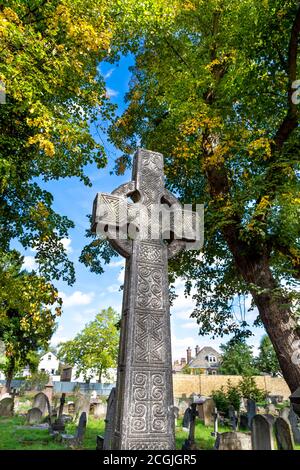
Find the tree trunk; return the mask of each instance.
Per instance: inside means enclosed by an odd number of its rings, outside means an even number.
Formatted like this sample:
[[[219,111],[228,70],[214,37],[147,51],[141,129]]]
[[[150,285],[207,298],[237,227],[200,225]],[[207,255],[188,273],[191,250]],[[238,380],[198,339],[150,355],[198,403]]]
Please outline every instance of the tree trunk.
[[[248,254],[243,256],[241,250],[231,247],[234,256],[236,264],[245,281],[250,285],[250,291],[257,307],[263,324],[270,339],[273,345],[284,377],[291,391],[294,392],[300,385],[300,364],[296,354],[299,350],[300,330],[296,320],[289,306],[289,301],[280,291],[280,287],[272,274],[268,255],[255,256],[255,251],[251,259]],[[257,292],[256,286],[261,290],[262,292]],[[251,289],[251,285],[255,286]]]
[[[102,368],[99,373],[98,382],[98,383],[102,383]]]
[[[14,369],[13,366],[8,368],[6,375],[6,389],[7,393],[10,393],[11,389],[11,384],[13,377],[14,373]]]

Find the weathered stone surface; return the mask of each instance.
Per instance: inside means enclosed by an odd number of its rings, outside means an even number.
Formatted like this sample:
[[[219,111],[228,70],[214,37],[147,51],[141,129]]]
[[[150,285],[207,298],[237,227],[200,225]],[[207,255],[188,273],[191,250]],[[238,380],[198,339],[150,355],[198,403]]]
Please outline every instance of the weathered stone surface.
[[[236,432],[227,432],[218,434],[216,442],[215,449],[220,450],[252,450],[251,441],[251,435],[246,433]]]
[[[249,399],[247,401],[247,410],[248,424],[248,428],[251,429],[251,423],[253,418],[257,413],[257,408],[255,400]]]
[[[83,441],[86,429],[87,420],[87,416],[85,412],[82,412],[80,416],[78,425],[77,430],[75,435],[62,434],[60,439],[62,443],[72,448],[80,447],[83,443]]]
[[[43,419],[43,415],[41,410],[40,409],[40,408],[35,407],[30,409],[29,408],[27,415],[26,420],[30,425],[39,424],[41,423]]]
[[[112,441],[114,433],[115,412],[116,410],[116,388],[114,387],[111,391],[107,401],[107,402],[106,425],[103,445],[103,449],[108,450],[112,448]]]
[[[81,415],[83,412],[86,413],[86,419],[88,419],[90,407],[90,395],[88,394],[78,394],[75,399],[75,407],[74,405],[75,413],[75,422],[78,423]]]
[[[14,403],[12,398],[10,397],[5,397],[7,398],[3,398],[0,402],[0,417],[9,417],[13,416],[13,411]]]
[[[273,427],[274,419],[271,415],[255,415],[252,420],[251,426],[251,430],[252,446],[253,450],[274,450],[274,444],[272,431]]]
[[[277,445],[278,450],[293,450],[294,448],[292,433],[291,427],[289,422],[287,420],[282,417],[278,417],[275,421],[274,426],[275,434]]]
[[[168,283],[168,259],[186,247],[186,242],[196,240],[192,222],[187,222],[184,227],[185,232],[181,240],[170,240],[169,245],[163,241],[164,237],[159,222],[159,216],[155,223],[148,224],[152,206],[165,203],[175,209],[176,214],[182,214],[181,206],[174,196],[164,188],[163,158],[161,154],[139,149],[134,158],[132,181],[121,186],[110,194],[99,193],[94,201],[92,230],[97,232],[101,228],[105,227],[111,244],[122,256],[126,257],[126,264],[122,313],[120,347],[116,393],[116,406],[112,449],[149,450],[175,449],[172,377],[169,300]],[[131,222],[140,216],[141,222],[139,236],[125,239],[116,238],[109,234],[118,227],[120,234],[127,230],[127,216],[126,223],[122,220],[123,214],[127,214]],[[153,239],[150,230],[159,227],[159,239]],[[133,201],[141,201],[143,209],[138,204],[127,204],[127,197],[132,197]],[[115,217],[121,214],[117,223]]]
[[[213,399],[208,397],[203,397],[203,402],[198,404],[197,407],[199,418],[203,423],[206,426],[212,426],[214,422],[214,417],[215,403]]]
[[[48,412],[48,415],[51,415],[51,409],[49,400],[46,394],[42,392],[41,392],[34,396],[33,404],[32,408],[39,408],[41,411],[43,416],[45,416]]]

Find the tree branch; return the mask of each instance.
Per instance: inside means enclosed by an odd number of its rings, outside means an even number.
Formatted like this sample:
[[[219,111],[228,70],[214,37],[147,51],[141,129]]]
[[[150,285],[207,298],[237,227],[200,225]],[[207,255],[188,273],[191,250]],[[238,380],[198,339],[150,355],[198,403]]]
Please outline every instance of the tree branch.
[[[293,82],[297,79],[297,65],[298,49],[298,45],[300,30],[300,7],[299,7],[296,14],[292,28],[291,33],[288,52],[288,76],[289,82],[288,87],[288,109],[287,114],[281,124],[276,134],[274,139],[275,145],[277,149],[281,149],[286,141],[297,126],[298,125],[299,115],[297,108],[297,105],[293,103],[292,99],[293,91],[292,86]]]

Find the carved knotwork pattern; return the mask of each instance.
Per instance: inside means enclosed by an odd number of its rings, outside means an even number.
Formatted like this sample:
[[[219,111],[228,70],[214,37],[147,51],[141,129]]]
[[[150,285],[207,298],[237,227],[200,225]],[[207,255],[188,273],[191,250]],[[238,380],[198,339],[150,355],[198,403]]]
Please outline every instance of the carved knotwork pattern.
[[[166,379],[165,372],[148,372],[133,371],[132,374],[131,386],[130,388],[132,392],[130,419],[130,434],[134,435],[142,433],[150,434],[165,433],[167,432],[167,416],[166,393]]]
[[[165,354],[165,344],[166,340],[165,336],[167,325],[166,327],[165,311],[156,312],[160,314],[156,314],[138,311],[136,317],[134,336],[135,345],[134,352],[134,360],[135,364],[162,364],[166,361]]]
[[[137,276],[137,289],[136,306],[140,308],[161,309],[163,308],[163,293],[162,271],[160,267],[156,268],[149,267],[145,265],[138,265]]]
[[[140,245],[139,251],[140,261],[145,262],[157,264],[158,263],[162,263],[162,248],[161,246],[157,246],[141,242]]]
[[[140,441],[129,441],[128,445],[128,449],[131,450],[168,450],[169,448],[169,444],[168,442],[154,441],[151,442],[147,441],[143,442],[139,440]]]

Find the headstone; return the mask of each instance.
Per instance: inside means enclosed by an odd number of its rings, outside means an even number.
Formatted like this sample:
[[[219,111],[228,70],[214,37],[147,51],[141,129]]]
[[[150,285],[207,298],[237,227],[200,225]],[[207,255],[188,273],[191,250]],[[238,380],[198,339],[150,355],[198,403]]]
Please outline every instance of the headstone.
[[[294,442],[297,444],[300,444],[300,420],[296,414],[293,410],[292,407],[285,407],[280,410],[280,416],[286,420],[290,423],[293,435]]]
[[[82,412],[80,416],[78,425],[77,430],[75,435],[62,434],[61,439],[62,443],[72,448],[76,448],[82,446],[86,429],[87,419],[86,413]]]
[[[65,429],[65,420],[62,419],[65,401],[65,398],[66,394],[64,393],[62,393],[60,400],[60,404],[58,412],[58,415],[54,422],[52,424],[52,431],[63,432]]]
[[[196,418],[198,415],[197,407],[197,403],[192,403],[190,409],[190,417],[189,430],[189,434],[188,439],[186,439],[182,447],[182,450],[197,450],[197,448],[195,442],[195,422]]]
[[[108,398],[107,403],[107,408],[106,417],[105,424],[106,422],[105,428],[105,432],[103,445],[103,449],[106,450],[112,449],[112,441],[113,437],[114,429],[116,406],[116,389],[117,388],[113,387]]]
[[[250,434],[232,431],[233,432],[218,433],[215,445],[215,450],[252,450],[251,439]]]
[[[186,409],[185,413],[184,413],[182,426],[184,431],[188,432],[189,430],[191,419],[191,411],[190,407]]]
[[[214,416],[215,403],[213,399],[208,397],[200,397],[200,401],[202,401],[203,402],[198,404],[198,410],[200,422],[201,420],[205,426],[212,426],[214,421],[213,414]]]
[[[217,408],[215,408],[214,411],[214,431],[210,434],[214,437],[217,437],[218,433],[218,428],[219,414]]]
[[[39,409],[41,408],[32,408],[28,410],[26,418],[27,423],[30,425],[40,424],[42,422],[43,418],[42,411]]]
[[[270,418],[270,415],[260,415],[258,414],[253,417],[251,425],[251,429],[252,449],[255,450],[274,450],[273,434],[272,433],[273,426],[273,422]]]
[[[165,450],[175,449],[175,436],[174,415],[172,411],[173,403],[171,346],[168,280],[168,258],[172,257],[187,247],[187,243],[194,243],[197,239],[196,233],[198,225],[197,214],[190,211],[183,211],[179,202],[164,186],[163,155],[140,149],[134,156],[132,181],[122,185],[110,194],[98,193],[93,205],[92,231],[105,233],[114,249],[126,259],[126,263],[118,367],[115,422],[112,443],[112,449],[145,450]],[[172,214],[173,220],[171,230],[165,230],[161,218],[162,213]],[[129,196],[134,203],[126,202]],[[182,218],[184,223],[179,223]]]
[[[233,406],[231,405],[229,405],[228,410],[228,414],[230,425],[233,431],[236,431],[237,429],[237,415],[235,410]]]
[[[281,417],[277,417],[274,424],[275,434],[277,445],[278,450],[293,450],[294,448],[291,427],[289,422],[283,418]]]
[[[12,398],[10,397],[5,397],[7,398],[2,398],[0,402],[0,417],[12,417],[13,415],[13,409],[14,403]]]
[[[300,444],[300,419],[294,411],[292,407],[291,406],[290,411],[288,417],[292,430],[294,441],[296,444]]]
[[[248,426],[248,415],[244,413],[240,413],[240,419],[239,426],[240,424],[240,429],[249,429]]]
[[[96,440],[96,450],[103,450],[104,440],[103,436],[97,435]]]
[[[257,413],[257,409],[255,400],[249,399],[247,401],[247,412],[248,424],[248,428],[251,429],[251,423],[253,418]]]
[[[76,396],[75,403],[75,422],[78,423],[81,415],[83,412],[86,413],[86,418],[88,418],[90,406],[90,398],[89,394],[80,394]]]
[[[69,401],[67,404],[67,410],[69,414],[74,414],[75,410],[75,403],[73,401]]]
[[[34,396],[33,404],[32,408],[39,408],[41,411],[43,416],[45,416],[47,413],[50,414],[50,405],[48,397],[42,392],[41,392]]]

